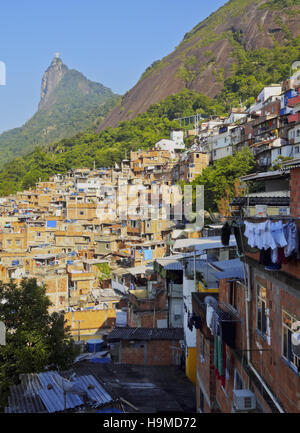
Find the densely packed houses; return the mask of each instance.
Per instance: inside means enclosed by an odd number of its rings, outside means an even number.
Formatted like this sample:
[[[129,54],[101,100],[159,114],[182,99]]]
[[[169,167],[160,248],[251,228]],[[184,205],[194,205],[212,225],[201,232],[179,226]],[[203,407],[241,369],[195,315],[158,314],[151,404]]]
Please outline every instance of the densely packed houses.
[[[35,278],[46,287],[46,292],[52,302],[51,311],[63,311],[73,334],[80,340],[96,336],[107,337],[114,362],[147,365],[180,365],[197,390],[197,411],[202,412],[299,412],[300,341],[299,252],[298,234],[300,213],[299,197],[300,143],[300,72],[282,83],[269,85],[262,90],[250,108],[233,109],[227,118],[213,117],[204,121],[197,129],[189,131],[195,142],[187,148],[182,131],[172,131],[170,139],[161,140],[150,149],[131,152],[130,158],[111,168],[80,168],[54,176],[47,182],[39,182],[33,189],[0,199],[0,273],[2,282],[7,283],[10,279]],[[236,152],[246,146],[253,151],[259,172],[240,178],[247,194],[231,201],[231,218],[201,228],[175,217],[177,205],[181,203],[182,195],[176,184],[179,179],[190,183],[212,162]],[[281,168],[269,171],[283,156]]]

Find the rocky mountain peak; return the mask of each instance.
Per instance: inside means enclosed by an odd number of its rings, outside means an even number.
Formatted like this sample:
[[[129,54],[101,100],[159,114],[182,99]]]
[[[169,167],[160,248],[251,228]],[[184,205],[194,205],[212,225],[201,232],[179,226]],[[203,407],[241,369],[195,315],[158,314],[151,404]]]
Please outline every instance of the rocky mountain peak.
[[[52,61],[50,65],[45,72],[42,79],[41,88],[41,97],[38,109],[39,110],[47,108],[48,102],[51,95],[58,85],[65,74],[68,70],[68,68],[58,56],[58,54],[56,54]]]

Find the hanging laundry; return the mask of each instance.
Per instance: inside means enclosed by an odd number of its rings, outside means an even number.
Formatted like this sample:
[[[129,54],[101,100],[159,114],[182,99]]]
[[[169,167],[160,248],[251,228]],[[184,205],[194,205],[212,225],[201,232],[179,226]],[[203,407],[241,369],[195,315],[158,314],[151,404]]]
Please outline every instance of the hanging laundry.
[[[224,246],[228,246],[229,244],[231,232],[231,226],[229,222],[227,221],[226,221],[221,230],[221,241],[223,245]]]
[[[196,316],[194,320],[194,325],[196,329],[198,329],[202,330],[202,325],[203,327],[201,317]]]
[[[281,264],[273,263],[269,264],[271,265],[265,266],[265,270],[272,271],[277,271],[281,269]]]
[[[247,237],[248,241],[249,244],[252,248],[256,246],[255,244],[254,233],[254,224],[248,221],[245,221],[245,230],[244,235]]]
[[[225,379],[226,357],[226,347],[224,343],[222,341],[220,337],[216,336],[214,338],[214,361],[215,373],[216,377],[220,380],[223,387],[225,386]]]
[[[290,258],[285,257],[284,250],[283,246],[282,248],[278,248],[277,251],[277,262],[275,263],[282,264],[287,264],[289,262]]]
[[[287,244],[284,249],[284,251],[285,257],[289,257],[293,255],[297,259],[299,259],[299,243],[298,232],[296,224],[293,220],[286,224],[285,231],[287,238]]]
[[[262,222],[254,225],[254,246],[258,247],[260,249],[264,248],[263,239],[266,227],[266,222]]]
[[[272,221],[268,220],[264,223],[265,225],[264,230],[262,234],[263,238],[262,247],[263,248],[266,250],[270,248],[273,250],[274,249],[277,247],[276,243],[272,235],[271,230],[271,222]]]
[[[237,248],[237,253],[240,257],[241,256],[244,254],[244,248],[242,236],[245,229],[245,227],[244,223],[240,222],[233,222],[232,224],[234,236],[235,236]]]
[[[189,329],[192,331],[194,327],[197,329],[202,329],[202,322],[200,317],[196,316],[197,315],[193,312],[192,316],[190,317],[189,324]]]
[[[246,223],[248,223],[241,220],[239,221],[233,221],[232,224],[233,232],[236,240],[237,248],[237,255],[239,256],[243,256],[245,251],[246,252],[255,253],[259,250],[255,247],[251,247],[245,234],[246,230]]]
[[[192,325],[190,320],[191,316],[190,313],[188,313],[187,318],[187,326],[190,330],[191,331],[193,330]]]
[[[271,248],[267,248],[269,249],[262,249],[260,252],[260,258],[259,263],[265,266],[270,266],[272,263],[271,255],[272,251]]]
[[[213,335],[218,336],[220,333],[219,328],[220,326],[219,317],[218,313],[214,310],[212,314],[211,327],[212,328],[210,328]]]
[[[276,244],[276,247],[283,247],[287,246],[287,241],[285,237],[283,229],[283,225],[282,221],[279,221],[275,222],[271,222],[270,228],[271,232],[271,235]]]
[[[206,309],[206,321],[207,327],[211,330],[213,329],[211,329],[213,314],[215,310],[214,309],[211,305],[207,304]]]
[[[278,252],[279,248],[277,246],[273,251],[272,249],[271,258],[272,263],[278,263]]]

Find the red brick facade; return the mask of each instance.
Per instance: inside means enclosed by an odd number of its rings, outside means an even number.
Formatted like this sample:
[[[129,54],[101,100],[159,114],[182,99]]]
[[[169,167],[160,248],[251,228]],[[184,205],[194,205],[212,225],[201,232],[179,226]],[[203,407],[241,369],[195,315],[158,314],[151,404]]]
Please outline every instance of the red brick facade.
[[[226,379],[224,389],[219,380],[210,373],[214,370],[214,341],[210,332],[206,326],[205,315],[193,299],[193,311],[202,317],[202,329],[197,331],[197,408],[205,412],[212,412],[219,409],[226,414],[233,411],[233,390],[241,388],[251,390],[256,395],[256,407],[254,412],[273,412],[300,413],[300,382],[298,362],[297,357],[293,357],[290,344],[291,328],[291,322],[300,320],[300,261],[293,259],[290,263],[283,265],[280,271],[274,272],[267,271],[259,262],[259,254],[247,254],[245,260],[248,272],[250,290],[248,296],[249,330],[249,339],[250,351],[247,345],[246,306],[245,297],[248,291],[244,285],[224,280],[219,280],[219,303],[225,303],[235,307],[240,320],[235,323],[235,349],[226,346]],[[292,168],[290,184],[291,200],[290,210],[293,217],[300,216],[300,168]],[[258,317],[263,309],[265,313],[265,328],[261,326]],[[205,340],[203,361],[203,345],[201,341],[204,335]],[[299,221],[296,221],[299,233]]]
[[[180,361],[182,350],[178,341],[170,340],[161,340],[139,341],[135,341],[131,343],[123,340],[119,344],[119,362],[126,364],[161,366],[164,365],[180,365]]]

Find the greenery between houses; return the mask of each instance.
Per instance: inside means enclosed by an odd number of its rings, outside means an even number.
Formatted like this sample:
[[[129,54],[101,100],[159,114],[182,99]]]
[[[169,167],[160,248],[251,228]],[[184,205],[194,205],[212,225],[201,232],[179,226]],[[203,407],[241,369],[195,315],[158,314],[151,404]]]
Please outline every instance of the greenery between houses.
[[[248,148],[245,148],[231,156],[228,156],[218,160],[212,165],[203,170],[202,175],[196,178],[192,183],[193,187],[197,185],[204,185],[204,202],[205,210],[212,211],[219,211],[223,215],[232,199],[236,196],[240,195],[238,188],[238,178],[247,174],[253,170],[255,166],[255,160],[253,155]],[[194,202],[195,200],[195,187],[194,189]]]
[[[109,279],[111,274],[110,273],[110,268],[108,264],[109,263],[98,263],[100,264],[96,264],[96,266],[100,272],[101,274],[101,276],[99,276],[99,280],[101,281],[104,280]]]

